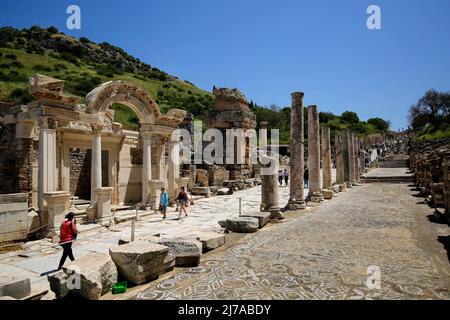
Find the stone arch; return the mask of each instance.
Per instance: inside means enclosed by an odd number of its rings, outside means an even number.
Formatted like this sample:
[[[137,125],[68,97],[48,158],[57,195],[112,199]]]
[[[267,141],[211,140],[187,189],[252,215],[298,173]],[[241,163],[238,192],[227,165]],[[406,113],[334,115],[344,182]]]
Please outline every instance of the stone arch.
[[[92,90],[86,97],[87,112],[95,114],[100,113],[104,114],[109,107],[115,103],[120,103],[125,105],[135,112],[138,117],[141,124],[155,124],[156,120],[161,117],[160,109],[149,93],[144,89],[137,85],[129,82],[119,80],[117,81],[110,81],[102,84]]]

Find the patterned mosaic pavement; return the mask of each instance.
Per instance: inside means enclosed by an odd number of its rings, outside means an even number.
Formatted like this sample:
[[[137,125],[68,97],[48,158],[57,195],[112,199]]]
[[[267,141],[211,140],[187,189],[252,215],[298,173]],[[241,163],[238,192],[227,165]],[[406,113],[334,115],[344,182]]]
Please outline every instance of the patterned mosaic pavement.
[[[279,224],[271,224],[257,233],[247,235],[228,249],[204,256],[200,267],[180,269],[176,273],[154,282],[151,287],[136,295],[131,299],[450,299],[450,266],[446,250],[438,240],[439,235],[447,240],[450,232],[449,226],[432,223],[427,217],[432,211],[425,205],[420,203],[421,199],[413,196],[414,192],[407,185],[391,184],[368,184],[350,190],[334,199],[294,217],[289,217]],[[378,266],[381,273],[381,289],[370,289],[366,286],[369,266]]]

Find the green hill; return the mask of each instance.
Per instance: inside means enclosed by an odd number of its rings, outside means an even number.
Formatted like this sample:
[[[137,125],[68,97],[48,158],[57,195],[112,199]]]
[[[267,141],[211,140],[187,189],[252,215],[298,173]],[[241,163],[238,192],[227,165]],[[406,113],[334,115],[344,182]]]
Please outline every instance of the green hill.
[[[181,80],[145,63],[129,55],[123,50],[105,42],[98,44],[93,42],[86,38],[77,39],[63,34],[53,27],[45,29],[35,26],[28,29],[19,30],[8,27],[0,28],[0,101],[20,103],[26,103],[34,99],[28,92],[27,87],[28,78],[34,74],[38,73],[65,80],[65,91],[83,97],[100,83],[112,80],[126,80],[137,84],[149,91],[164,113],[171,108],[179,108],[192,113],[197,117],[201,117],[205,111],[210,110],[213,104],[213,98],[212,94],[198,88],[186,81]],[[116,112],[116,120],[123,123],[127,128],[137,128],[137,118],[130,109],[120,105],[113,105]]]

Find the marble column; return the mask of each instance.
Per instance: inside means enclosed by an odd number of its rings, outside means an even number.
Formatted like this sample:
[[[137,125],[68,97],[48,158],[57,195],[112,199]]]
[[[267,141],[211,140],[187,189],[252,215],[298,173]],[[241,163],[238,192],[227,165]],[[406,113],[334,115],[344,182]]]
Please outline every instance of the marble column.
[[[355,179],[355,169],[356,171],[355,164],[354,154],[355,156],[354,136],[353,133],[350,132],[349,135],[349,155],[350,175],[350,183],[353,187],[356,184]]]
[[[359,183],[360,170],[359,163],[359,144],[358,137],[355,135],[353,135],[354,153],[354,181],[355,183]]]
[[[179,139],[173,136],[169,142],[169,156],[168,187],[169,197],[171,202],[176,198],[178,190],[177,189],[177,181],[180,177],[180,161],[179,157],[180,149]]]
[[[151,148],[152,136],[152,132],[142,132],[141,134],[143,141],[143,155],[142,178],[142,190],[141,203],[144,207],[148,203],[149,199],[149,182],[152,178]]]
[[[268,126],[268,122],[264,121],[260,123],[259,136],[259,148],[260,152],[267,153],[268,138],[267,131]]]
[[[345,191],[345,178],[344,161],[343,142],[343,138],[342,134],[338,134],[335,136],[336,164],[336,183],[339,187],[339,192]]]
[[[91,206],[95,205],[97,197],[96,194],[96,190],[102,187],[102,155],[101,132],[101,126],[92,126],[93,135],[92,139],[91,162]]]
[[[275,157],[263,155],[261,175],[261,206],[260,208],[262,212],[270,212],[270,219],[275,220],[284,218],[281,212],[279,205],[279,187],[278,178],[279,160]]]
[[[304,200],[304,112],[303,101],[304,93],[300,92],[295,92],[291,94],[292,103],[291,112],[291,124],[290,135],[291,139],[290,154],[290,159],[289,163],[290,167],[290,197],[288,205],[288,208],[292,210],[304,209],[306,208],[306,204]]]
[[[322,186],[323,190],[324,198],[329,199],[333,198],[332,183],[332,173],[331,152],[330,131],[330,127],[322,127]]]
[[[350,140],[350,134],[349,130],[345,130],[342,134],[342,150],[343,154],[344,174],[344,180],[345,182],[347,187],[351,187],[352,185],[352,176],[353,174],[351,162]]]
[[[157,140],[156,150],[157,168],[157,176],[158,180],[166,180],[165,171],[165,145],[166,139],[162,136],[160,136]]]
[[[53,192],[57,190],[56,161],[56,124],[54,119],[49,117],[44,117],[39,121],[40,129],[39,138],[38,181],[38,206],[41,211],[45,211],[46,203],[44,197],[44,193]]]
[[[323,199],[323,195],[321,191],[320,182],[320,138],[319,117],[316,105],[308,106],[308,158],[309,180],[309,197],[311,202],[315,202],[320,203]]]

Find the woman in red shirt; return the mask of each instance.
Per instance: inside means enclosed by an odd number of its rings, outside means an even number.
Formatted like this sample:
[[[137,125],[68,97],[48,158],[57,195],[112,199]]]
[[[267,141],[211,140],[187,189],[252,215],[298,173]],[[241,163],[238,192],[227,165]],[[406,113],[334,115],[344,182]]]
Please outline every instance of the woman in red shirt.
[[[74,261],[75,259],[72,252],[72,240],[76,239],[77,232],[76,221],[74,217],[74,213],[71,212],[67,214],[67,219],[63,221],[60,227],[60,243],[63,249],[63,254],[60,261],[59,265],[58,270],[61,270],[64,264],[67,257],[69,257],[71,261]]]

